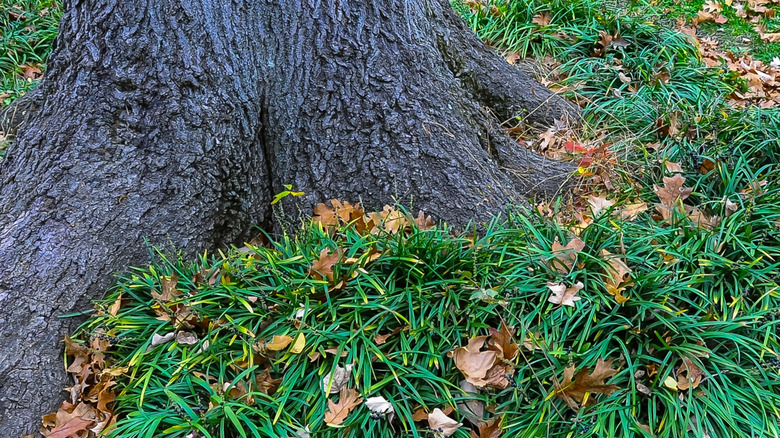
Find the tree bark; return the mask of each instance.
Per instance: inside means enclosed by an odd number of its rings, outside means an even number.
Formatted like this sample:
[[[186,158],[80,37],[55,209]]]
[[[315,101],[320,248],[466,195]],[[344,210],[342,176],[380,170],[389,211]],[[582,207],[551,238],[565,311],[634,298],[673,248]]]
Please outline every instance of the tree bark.
[[[10,437],[37,430],[41,415],[54,410],[64,395],[65,380],[60,340],[79,321],[58,316],[87,309],[124,268],[149,263],[145,238],[152,245],[177,248],[187,255],[248,239],[253,225],[270,222],[270,198],[288,183],[306,195],[284,203],[288,211],[333,198],[362,202],[376,208],[396,198],[455,224],[489,216],[535,192],[556,192],[573,166],[552,161],[519,147],[499,128],[499,121],[520,115],[530,123],[549,124],[555,119],[578,118],[578,110],[511,66],[476,39],[445,0],[392,1],[292,0],[281,2],[266,0],[74,0],[67,2],[48,72],[38,91],[28,98],[30,109],[0,170],[0,423]]]

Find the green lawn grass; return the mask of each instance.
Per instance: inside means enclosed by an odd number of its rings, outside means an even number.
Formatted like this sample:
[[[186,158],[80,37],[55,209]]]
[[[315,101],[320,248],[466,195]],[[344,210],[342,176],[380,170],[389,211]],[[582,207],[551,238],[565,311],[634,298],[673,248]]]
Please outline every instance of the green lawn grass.
[[[553,219],[533,211],[513,210],[478,233],[456,233],[443,227],[366,234],[347,224],[334,231],[311,222],[262,246],[252,246],[190,260],[156,254],[152,266],[132,269],[96,305],[97,313],[74,336],[83,341],[107,340],[106,367],[117,371],[115,411],[122,415],[111,437],[185,437],[292,436],[341,437],[442,436],[411,416],[418,410],[454,408],[451,417],[465,424],[452,436],[467,437],[473,428],[461,403],[468,401],[485,407],[485,419],[502,417],[503,437],[776,437],[780,435],[778,331],[780,296],[780,110],[730,107],[725,99],[742,85],[723,69],[705,67],[692,40],[670,27],[678,16],[694,16],[702,3],[636,1],[621,6],[605,0],[515,0],[494,2],[483,8],[454,3],[475,32],[499,50],[558,59],[556,78],[571,89],[565,95],[584,104],[583,144],[611,144],[613,189],[592,177],[583,179],[583,190],[603,194],[616,204],[578,232],[585,245],[571,269],[563,272],[550,266],[555,239],[567,243],[578,225],[563,202],[553,203]],[[508,387],[466,394],[461,388],[462,373],[446,353],[503,324],[513,327],[521,353],[508,361]],[[19,80],[20,64],[44,63],[55,31],[56,4],[24,2],[34,33],[16,19],[3,22],[2,83],[12,100],[35,84]],[[394,420],[358,404],[338,428],[324,424],[329,398],[320,385],[326,374],[351,363],[347,385],[366,397],[382,396],[393,405]],[[618,390],[586,396],[592,403],[575,411],[554,393],[567,368],[592,369],[600,359],[612,359],[615,374],[606,381]],[[660,222],[657,189],[671,173],[664,162],[677,163],[691,193],[685,203],[720,221],[712,227],[699,226],[681,214]],[[603,250],[620,256],[632,273],[622,305],[609,292],[610,276]],[[549,283],[584,284],[574,307],[551,304]],[[310,271],[323,249],[341,254],[331,282]],[[704,372],[701,381],[684,391],[674,387],[686,359]],[[195,344],[174,341],[151,347],[153,336],[183,331],[197,335]],[[753,42],[745,48],[759,58],[775,57],[776,45]],[[267,348],[277,335],[306,341],[275,352]],[[618,214],[626,205],[642,201],[650,207],[627,221]],[[749,30],[735,20],[731,25],[701,29],[736,36]],[[159,297],[172,275],[178,277],[173,300]],[[603,35],[620,36],[625,44],[602,46]],[[534,23],[534,16],[548,13],[548,23]],[[13,5],[3,3],[3,18]],[[390,334],[384,344],[375,337]]]

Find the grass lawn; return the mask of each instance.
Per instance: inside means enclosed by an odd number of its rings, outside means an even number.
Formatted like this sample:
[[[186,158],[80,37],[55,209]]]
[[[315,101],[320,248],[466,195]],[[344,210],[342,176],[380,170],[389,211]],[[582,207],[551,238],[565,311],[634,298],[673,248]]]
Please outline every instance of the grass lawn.
[[[537,202],[531,210],[513,209],[478,233],[453,231],[407,213],[402,205],[371,213],[341,203],[321,204],[311,222],[275,239],[191,260],[155,253],[153,265],[129,270],[95,307],[95,314],[66,342],[70,370],[84,385],[72,390],[76,402],[43,419],[48,431],[85,417],[111,437],[480,437],[780,437],[780,347],[777,335],[780,322],[780,110],[775,109],[778,43],[760,39],[780,29],[774,3],[746,2],[746,17],[740,17],[739,2],[708,4],[721,12],[692,28],[705,3],[587,0],[521,0],[486,2],[467,0],[453,3],[476,33],[515,63],[534,58],[539,80],[583,106],[586,121],[582,129],[533,132],[522,125],[506,127],[525,145],[548,155],[579,161],[580,182],[573,198]],[[29,89],[45,65],[60,8],[52,2],[3,2],[0,94],[8,103]]]

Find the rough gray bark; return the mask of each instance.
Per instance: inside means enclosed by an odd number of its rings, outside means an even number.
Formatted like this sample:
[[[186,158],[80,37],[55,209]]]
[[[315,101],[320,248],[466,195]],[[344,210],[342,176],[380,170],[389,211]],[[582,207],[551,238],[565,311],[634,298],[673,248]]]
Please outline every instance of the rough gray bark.
[[[34,98],[39,109],[28,114],[0,170],[0,390],[0,424],[9,437],[37,430],[41,415],[53,410],[63,397],[64,378],[60,340],[77,321],[57,316],[82,310],[112,282],[114,272],[149,262],[144,237],[153,245],[174,246],[188,254],[245,240],[252,225],[268,223],[270,197],[287,183],[306,194],[299,202],[305,209],[328,198],[363,201],[366,206],[381,206],[393,198],[414,200],[414,205],[452,223],[484,218],[534,191],[556,191],[572,167],[544,159],[519,147],[500,130],[496,117],[507,118],[522,110],[528,122],[548,124],[554,119],[577,118],[577,110],[510,66],[475,38],[444,0],[365,0],[357,2],[342,0],[138,0],[74,0],[67,2],[49,72]]]

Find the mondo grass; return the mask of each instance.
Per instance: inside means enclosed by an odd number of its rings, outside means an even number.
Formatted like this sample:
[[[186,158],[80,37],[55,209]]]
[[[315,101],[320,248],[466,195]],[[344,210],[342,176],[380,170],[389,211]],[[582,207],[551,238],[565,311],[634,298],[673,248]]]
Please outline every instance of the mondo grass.
[[[155,265],[128,273],[95,308],[104,309],[81,326],[79,337],[108,336],[114,345],[105,358],[113,369],[128,368],[118,377],[116,411],[122,416],[110,437],[185,437],[304,436],[357,437],[432,436],[425,423],[411,420],[417,409],[454,408],[451,417],[465,424],[453,436],[468,437],[470,427],[462,402],[482,402],[487,408],[486,417],[503,416],[503,437],[645,436],[668,437],[744,437],[777,436],[780,399],[777,353],[780,295],[780,246],[777,242],[778,190],[756,196],[754,206],[708,230],[681,221],[678,225],[658,224],[645,213],[634,222],[623,222],[605,213],[579,234],[585,245],[570,273],[562,274],[548,266],[554,240],[569,241],[568,231],[527,211],[511,211],[504,221],[494,221],[478,234],[454,236],[444,228],[364,236],[349,226],[329,233],[316,223],[303,228],[296,238],[285,236],[267,246],[250,246],[190,261],[158,255]],[[513,363],[510,387],[467,394],[458,386],[463,376],[446,353],[503,323],[516,329],[514,342],[525,345]],[[322,388],[323,376],[351,364],[348,384],[364,398],[382,396],[394,406],[395,418],[373,415],[365,405],[357,406],[338,428],[324,423],[329,397]],[[592,368],[599,359],[612,359],[616,374],[607,381],[620,389],[609,395],[590,394],[588,404],[576,413],[553,393],[567,367]],[[624,292],[630,299],[620,306],[608,291],[603,250],[624,256],[634,284]],[[584,283],[575,307],[557,306],[549,302],[548,282]],[[683,391],[667,384],[677,379],[684,359],[704,370],[700,384]],[[333,267],[333,281],[309,273],[322,250],[340,251],[341,261]],[[152,337],[186,329],[198,336],[193,346],[172,342],[151,347]],[[178,297],[168,302],[160,299],[161,277],[177,275]],[[262,348],[276,336],[290,336],[297,345],[272,353]],[[181,327],[172,316],[186,308],[190,327]],[[278,379],[276,390],[261,390],[267,379]],[[105,310],[121,297],[121,306],[115,316]],[[767,236],[756,240],[751,227]],[[389,335],[382,344],[376,335]]]
[[[45,65],[52,48],[62,10],[61,2],[56,0],[0,0],[0,107],[11,102],[36,86],[38,81],[31,78],[25,78],[23,70],[25,65],[37,66],[40,70],[45,70]]]

